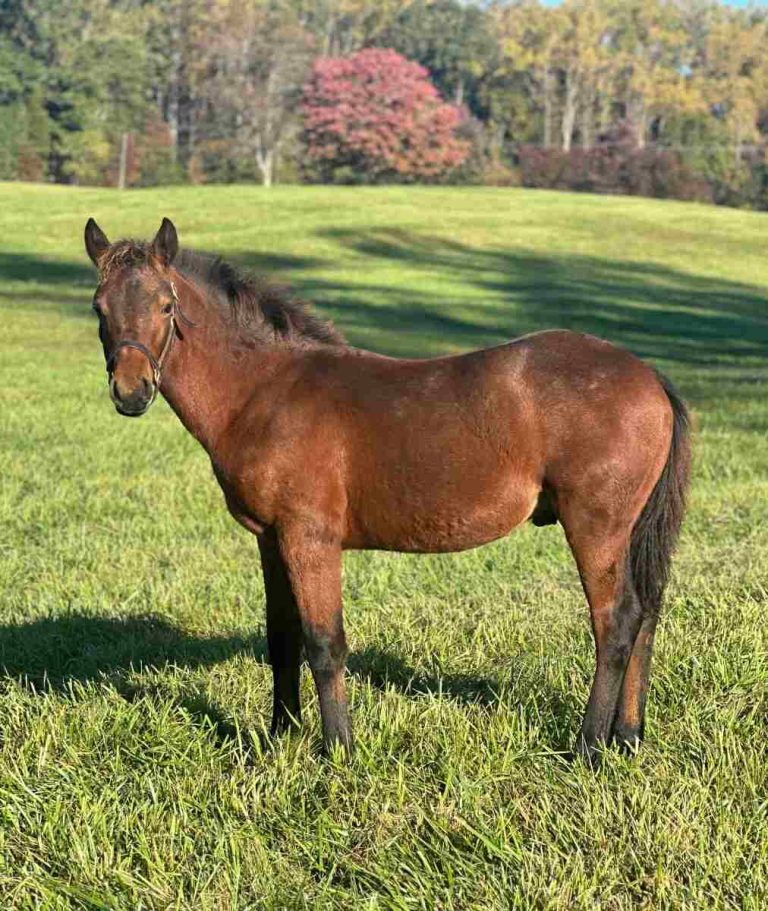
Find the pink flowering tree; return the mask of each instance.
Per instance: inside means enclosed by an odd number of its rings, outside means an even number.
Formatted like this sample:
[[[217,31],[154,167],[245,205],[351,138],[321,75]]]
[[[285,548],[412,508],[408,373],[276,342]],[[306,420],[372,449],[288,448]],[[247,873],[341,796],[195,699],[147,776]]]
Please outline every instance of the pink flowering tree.
[[[307,171],[324,181],[409,182],[440,180],[463,163],[469,154],[470,143],[456,135],[462,116],[460,109],[443,101],[429,79],[427,70],[391,49],[366,49],[345,58],[318,58],[304,88],[302,107]]]

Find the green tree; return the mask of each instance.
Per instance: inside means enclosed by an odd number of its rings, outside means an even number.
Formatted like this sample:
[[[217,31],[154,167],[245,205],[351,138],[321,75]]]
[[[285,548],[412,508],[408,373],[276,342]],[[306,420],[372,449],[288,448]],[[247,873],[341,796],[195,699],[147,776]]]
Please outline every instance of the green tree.
[[[453,0],[417,0],[405,7],[389,26],[375,40],[375,46],[393,48],[407,58],[419,62],[429,70],[433,81],[443,97],[451,99],[457,104],[467,104],[476,116],[487,116],[486,97],[482,91],[483,80],[487,79],[495,72],[499,62],[499,46],[492,30],[492,21],[485,9]]]
[[[136,3],[113,3],[108,0],[69,0],[65,4],[53,0],[16,0],[3,10],[2,26],[16,52],[27,55],[40,78],[34,82],[35,92],[30,91],[29,127],[33,130],[32,143],[47,143],[47,169],[54,180],[72,182],[106,182],[111,159],[116,155],[120,134],[141,124],[146,108],[146,69],[144,43],[144,10]],[[43,126],[39,114],[41,108],[47,113],[47,128]]]

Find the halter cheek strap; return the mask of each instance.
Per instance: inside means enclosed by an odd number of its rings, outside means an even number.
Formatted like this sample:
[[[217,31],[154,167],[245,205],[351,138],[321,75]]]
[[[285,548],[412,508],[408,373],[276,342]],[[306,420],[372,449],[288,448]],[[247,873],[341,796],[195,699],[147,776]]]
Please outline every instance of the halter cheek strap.
[[[114,379],[113,368],[117,355],[121,349],[132,348],[142,353],[149,363],[153,374],[153,390],[152,397],[147,407],[153,403],[157,395],[161,381],[163,367],[178,331],[178,321],[190,327],[196,326],[183,312],[180,307],[179,297],[175,283],[171,280],[170,284],[173,300],[171,310],[168,316],[169,323],[165,341],[160,354],[157,358],[145,344],[133,339],[122,339],[113,346],[106,366],[110,377],[110,391],[114,401]]]

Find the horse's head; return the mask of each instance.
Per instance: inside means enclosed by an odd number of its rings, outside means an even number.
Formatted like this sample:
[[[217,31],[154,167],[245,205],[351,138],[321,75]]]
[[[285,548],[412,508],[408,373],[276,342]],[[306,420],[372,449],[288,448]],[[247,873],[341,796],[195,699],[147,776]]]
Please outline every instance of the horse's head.
[[[124,241],[112,244],[91,217],[85,227],[85,244],[87,252],[99,271],[99,284],[95,292],[93,306],[99,317],[99,332],[106,360],[111,397],[119,414],[138,417],[147,411],[156,396],[161,381],[162,369],[177,330],[176,320],[179,316],[177,291],[170,268],[178,249],[177,231],[170,220],[165,218],[151,245]]]

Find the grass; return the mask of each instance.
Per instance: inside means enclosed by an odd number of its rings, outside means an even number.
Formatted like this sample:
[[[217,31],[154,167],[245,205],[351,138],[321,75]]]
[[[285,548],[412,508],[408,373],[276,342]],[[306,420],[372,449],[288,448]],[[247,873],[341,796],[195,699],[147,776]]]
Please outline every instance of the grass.
[[[0,907],[11,909],[386,909],[765,908],[768,903],[768,445],[768,308],[768,222],[764,215],[673,203],[510,190],[462,189],[185,188],[125,193],[2,184],[0,195],[0,667]],[[646,746],[634,762],[610,753],[598,776],[562,758],[575,735],[594,664],[586,607],[560,528],[523,528],[505,541],[455,557],[349,554],[345,563],[346,618],[352,647],[349,680],[359,751],[348,765],[321,758],[316,701],[306,674],[303,734],[271,744],[265,735],[270,699],[256,543],[229,519],[204,455],[163,403],[138,423],[118,418],[109,402],[90,299],[95,280],[80,245],[84,220],[93,213],[110,236],[148,236],[168,214],[187,243],[286,278],[342,326],[353,343],[400,355],[459,351],[555,324],[591,331],[626,345],[664,368],[693,404],[697,422],[695,488],[658,641]]]

